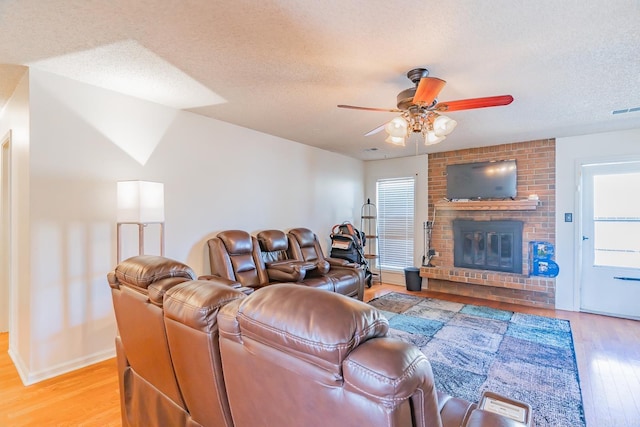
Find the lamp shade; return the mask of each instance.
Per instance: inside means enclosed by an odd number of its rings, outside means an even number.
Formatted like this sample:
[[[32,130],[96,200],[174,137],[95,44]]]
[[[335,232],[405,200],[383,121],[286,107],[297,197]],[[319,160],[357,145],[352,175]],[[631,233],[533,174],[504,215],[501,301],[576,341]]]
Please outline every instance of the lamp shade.
[[[164,185],[160,183],[145,181],[121,181],[117,183],[117,222],[144,223],[164,222]]]
[[[403,138],[407,135],[408,123],[404,118],[400,117],[396,117],[388,122],[385,127],[386,132],[391,136],[397,138]]]
[[[445,136],[451,133],[457,125],[456,121],[446,116],[439,115],[433,122],[433,131],[436,135],[441,136]]]
[[[446,138],[447,137],[438,135],[432,131],[428,131],[425,135],[425,145],[427,146],[436,144],[440,142]]]
[[[397,137],[389,135],[385,140],[385,142],[400,146],[405,146],[405,138],[403,137]]]

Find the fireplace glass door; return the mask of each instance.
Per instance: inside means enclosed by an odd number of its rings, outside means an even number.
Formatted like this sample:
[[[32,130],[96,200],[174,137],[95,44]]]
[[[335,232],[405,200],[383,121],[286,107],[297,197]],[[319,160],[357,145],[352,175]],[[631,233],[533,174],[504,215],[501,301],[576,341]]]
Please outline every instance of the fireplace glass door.
[[[522,221],[484,221],[454,220],[454,265],[459,267],[519,273],[522,273]]]

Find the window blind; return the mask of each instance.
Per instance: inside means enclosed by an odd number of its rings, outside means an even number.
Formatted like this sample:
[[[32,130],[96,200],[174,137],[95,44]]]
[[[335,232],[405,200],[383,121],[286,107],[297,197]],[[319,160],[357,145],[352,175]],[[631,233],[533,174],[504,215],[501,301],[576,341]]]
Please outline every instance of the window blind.
[[[376,185],[377,193],[378,225],[380,265],[383,269],[400,270],[414,265],[414,242],[415,180],[413,176],[404,178],[384,179],[378,180]]]

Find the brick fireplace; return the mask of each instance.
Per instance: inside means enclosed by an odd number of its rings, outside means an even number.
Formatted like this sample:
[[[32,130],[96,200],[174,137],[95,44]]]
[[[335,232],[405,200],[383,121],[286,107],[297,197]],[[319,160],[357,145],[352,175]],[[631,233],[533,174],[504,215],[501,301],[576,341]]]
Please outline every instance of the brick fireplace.
[[[428,166],[429,220],[435,219],[432,234],[432,248],[440,255],[431,260],[435,267],[422,267],[420,274],[428,279],[428,289],[435,291],[532,306],[553,308],[555,304],[555,279],[528,276],[528,242],[534,240],[555,242],[555,140],[550,139],[430,154]],[[522,226],[522,239],[519,243],[521,252],[521,272],[492,271],[481,266],[461,266],[454,261],[454,220],[475,222],[508,221],[520,222]],[[516,159],[518,169],[517,200],[454,202],[446,202],[446,165],[453,164],[496,160]],[[530,194],[537,194],[539,201],[526,200]],[[482,237],[486,239],[502,239],[498,237]],[[481,255],[486,256],[486,248]]]

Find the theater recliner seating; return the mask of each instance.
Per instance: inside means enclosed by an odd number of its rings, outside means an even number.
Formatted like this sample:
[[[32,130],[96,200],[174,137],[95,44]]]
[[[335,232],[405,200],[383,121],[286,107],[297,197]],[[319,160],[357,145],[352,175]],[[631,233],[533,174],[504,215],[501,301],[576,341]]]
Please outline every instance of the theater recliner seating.
[[[208,240],[211,271],[213,277],[221,277],[240,282],[243,286],[256,289],[276,283],[287,282],[303,283],[310,285],[308,281],[304,283],[307,267],[313,267],[313,264],[300,263],[295,261],[287,263],[281,260],[267,268],[257,238],[242,230],[227,230],[219,233],[213,238]],[[326,279],[322,281],[313,281],[312,285],[320,288],[333,290],[331,280]],[[200,276],[207,280],[210,276]]]
[[[162,257],[143,255],[130,258],[122,262],[108,276],[119,334],[116,338],[116,350],[123,426],[233,426],[225,390],[218,347],[218,335],[215,317],[219,306],[246,295],[237,289],[241,284],[223,279],[212,281],[194,281],[195,275],[191,268],[179,262]],[[197,313],[189,313],[189,307],[180,306],[172,298],[172,294],[179,300],[188,298],[202,309]],[[172,317],[165,321],[164,310],[168,307],[173,307]],[[198,319],[207,322],[206,328],[199,328]]]
[[[308,261],[286,257],[281,253],[283,246],[282,235],[274,230],[267,230],[261,234],[262,243],[268,252],[264,256],[260,244],[257,238],[242,230],[227,230],[219,233],[208,242],[211,270],[211,275],[201,276],[202,279],[220,277],[230,280],[237,281],[245,287],[257,289],[270,285],[286,282],[293,282],[306,286],[339,293],[356,298],[362,299],[364,294],[364,273],[360,268],[346,267],[341,273],[335,272],[331,274],[324,273],[327,269],[319,269],[316,261]],[[285,244],[289,245],[288,237]]]
[[[335,291],[338,293],[352,296],[360,300],[364,299],[365,272],[361,265],[352,263],[347,260],[324,256],[322,249],[316,234],[312,231],[306,228],[293,228],[287,234],[288,236],[290,257],[295,260],[310,262],[316,264],[318,272],[326,276],[331,277],[335,284]]]
[[[436,392],[429,361],[414,345],[387,336],[388,322],[377,309],[352,298],[295,284],[268,286],[246,297],[235,282],[193,280],[193,270],[179,262],[156,256],[138,256],[125,261],[108,275],[120,334],[116,337],[123,426],[224,426],[228,427],[295,426],[484,427],[526,427],[502,416],[476,409],[477,405]]]
[[[477,409],[475,404],[436,391],[430,363],[421,351],[413,345],[387,336],[388,322],[378,310],[362,302],[336,294],[288,284],[261,289],[245,299],[233,301],[220,310],[218,320],[223,371],[232,415],[236,426],[322,426],[361,427],[422,426],[469,427],[524,426],[524,424]]]

